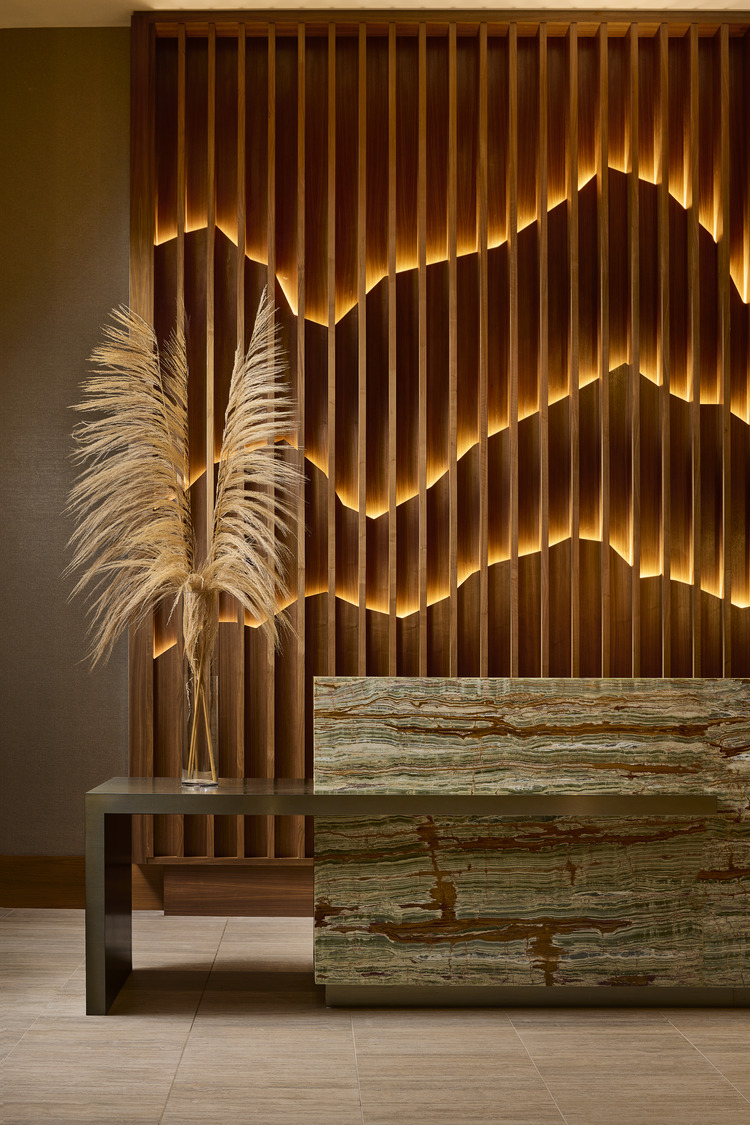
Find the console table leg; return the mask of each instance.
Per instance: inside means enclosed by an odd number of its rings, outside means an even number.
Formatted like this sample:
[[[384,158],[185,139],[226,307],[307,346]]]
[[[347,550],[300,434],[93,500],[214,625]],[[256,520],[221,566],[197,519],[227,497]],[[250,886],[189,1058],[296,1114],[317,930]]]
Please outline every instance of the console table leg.
[[[106,1015],[132,970],[132,820],[130,814],[107,813],[87,799],[86,817],[86,1014]]]

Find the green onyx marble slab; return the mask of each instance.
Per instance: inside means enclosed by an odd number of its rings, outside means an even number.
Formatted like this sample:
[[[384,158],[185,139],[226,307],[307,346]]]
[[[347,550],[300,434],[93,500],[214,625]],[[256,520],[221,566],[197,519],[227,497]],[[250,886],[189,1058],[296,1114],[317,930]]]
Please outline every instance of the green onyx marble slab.
[[[712,817],[578,818],[317,818],[315,836],[315,979],[327,984],[744,986],[750,984],[750,733],[748,680],[521,680],[326,678],[315,683],[315,781],[317,789],[403,792],[714,793],[720,812]]]
[[[325,984],[474,985],[750,985],[750,824],[731,824],[722,817],[627,820],[610,819],[587,823],[572,818],[526,821],[462,818],[449,821],[405,817],[349,820],[315,820],[315,980]]]
[[[496,793],[532,792],[557,793],[715,793],[728,797],[750,779],[750,680],[629,679],[591,680],[550,679],[316,678],[314,690],[314,760],[316,789],[409,792]]]

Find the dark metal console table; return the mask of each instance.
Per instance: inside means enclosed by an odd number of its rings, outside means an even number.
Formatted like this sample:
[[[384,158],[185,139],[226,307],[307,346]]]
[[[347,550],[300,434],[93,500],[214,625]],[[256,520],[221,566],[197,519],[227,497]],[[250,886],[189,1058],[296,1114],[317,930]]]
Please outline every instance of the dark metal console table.
[[[200,814],[361,816],[396,815],[536,817],[543,816],[706,816],[716,812],[716,797],[707,795],[649,794],[571,794],[519,793],[473,794],[316,792],[311,780],[222,780],[216,790],[193,792],[183,789],[178,778],[113,778],[86,794],[86,1014],[106,1015],[132,970],[132,814]]]

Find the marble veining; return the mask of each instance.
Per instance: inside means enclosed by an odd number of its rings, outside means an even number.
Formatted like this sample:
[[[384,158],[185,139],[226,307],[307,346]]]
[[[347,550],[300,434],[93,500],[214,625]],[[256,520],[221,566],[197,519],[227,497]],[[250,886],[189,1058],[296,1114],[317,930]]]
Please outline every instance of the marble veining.
[[[707,792],[717,794],[719,813],[712,817],[574,818],[317,818],[315,844],[315,978],[322,983],[357,984],[722,985],[750,985],[750,842],[748,681],[732,680],[469,680],[317,679],[315,689],[315,789],[447,792]]]

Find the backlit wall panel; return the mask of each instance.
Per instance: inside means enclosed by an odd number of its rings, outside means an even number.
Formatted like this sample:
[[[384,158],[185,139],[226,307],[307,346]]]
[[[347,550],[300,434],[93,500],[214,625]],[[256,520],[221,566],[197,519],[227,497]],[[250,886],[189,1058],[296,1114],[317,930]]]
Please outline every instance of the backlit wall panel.
[[[166,337],[182,299],[190,319],[192,503],[205,541],[234,348],[248,341],[263,286],[274,294],[300,420],[283,453],[305,467],[285,605],[297,633],[276,657],[228,599],[221,611],[221,774],[294,777],[311,773],[312,675],[671,676],[750,675],[748,300],[750,293],[749,145],[750,37],[741,23],[576,23],[453,22],[427,13],[424,22],[230,22],[134,20],[132,303]],[[179,766],[179,637],[165,613],[131,642],[131,771],[175,775]],[[301,861],[309,849],[303,821],[187,818],[142,823],[141,856]]]

